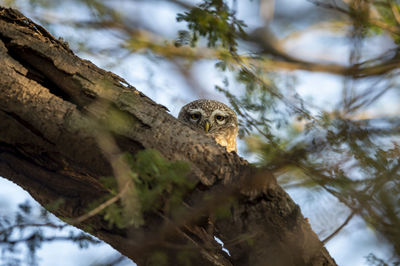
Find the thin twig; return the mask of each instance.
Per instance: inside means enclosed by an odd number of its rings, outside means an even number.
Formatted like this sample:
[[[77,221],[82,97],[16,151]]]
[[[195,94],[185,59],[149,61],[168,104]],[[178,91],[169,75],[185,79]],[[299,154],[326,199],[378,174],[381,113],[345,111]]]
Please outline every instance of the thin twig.
[[[322,243],[326,244],[329,240],[330,240],[344,228],[350,221],[354,216],[357,213],[353,210],[351,213],[342,224],[337,229],[324,239],[323,238]]]
[[[128,191],[129,186],[130,185],[126,184],[125,188],[118,193],[118,194],[101,204],[97,207],[85,214],[73,219],[67,220],[67,223],[72,225],[81,223],[82,222],[90,218],[99,213],[106,208],[119,200],[123,195],[125,193]]]
[[[17,224],[6,228],[0,231],[0,235],[4,234],[5,233],[13,230],[16,228],[34,227],[48,227],[57,229],[61,229],[67,226],[67,224],[59,225],[58,225],[51,223],[37,224],[39,223],[32,223],[28,224]]]
[[[80,235],[76,236],[58,236],[41,238],[40,241],[43,242],[62,241],[81,241],[86,240],[91,242],[95,244],[98,244],[102,242],[100,240],[96,240],[92,238],[87,237]],[[20,243],[24,243],[35,240],[36,235],[32,235],[28,237],[15,240],[0,241],[0,244],[14,245]]]

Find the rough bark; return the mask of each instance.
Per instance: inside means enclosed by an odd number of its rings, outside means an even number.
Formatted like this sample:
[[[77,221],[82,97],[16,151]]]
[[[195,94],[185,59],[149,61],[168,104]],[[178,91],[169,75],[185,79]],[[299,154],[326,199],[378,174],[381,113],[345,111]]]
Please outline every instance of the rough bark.
[[[63,218],[74,218],[86,213],[88,204],[109,192],[98,179],[103,176],[113,176],[113,171],[110,162],[98,143],[98,123],[107,124],[107,113],[111,109],[124,117],[124,123],[117,126],[110,126],[110,132],[121,151],[134,154],[143,149],[157,149],[166,159],[190,161],[192,169],[189,177],[197,180],[198,185],[187,197],[188,212],[178,220],[168,221],[158,212],[145,213],[145,226],[122,229],[110,228],[100,214],[76,225],[105,241],[140,265],[149,265],[154,252],[161,251],[168,255],[168,265],[178,265],[182,263],[179,259],[182,249],[190,249],[190,265],[336,265],[301,213],[299,208],[279,186],[271,174],[254,168],[235,153],[228,153],[211,139],[200,135],[185,126],[169,114],[163,106],[158,105],[119,77],[75,56],[66,44],[56,39],[44,29],[15,10],[0,8],[0,175],[11,180],[28,191],[38,202],[45,206],[59,199],[64,199],[64,204],[52,213]],[[230,214],[224,218],[213,218],[213,207],[227,205],[233,197],[235,202],[229,206]],[[214,240],[214,234],[223,240],[231,255],[227,255]],[[107,110],[98,107],[99,103],[107,103]]]

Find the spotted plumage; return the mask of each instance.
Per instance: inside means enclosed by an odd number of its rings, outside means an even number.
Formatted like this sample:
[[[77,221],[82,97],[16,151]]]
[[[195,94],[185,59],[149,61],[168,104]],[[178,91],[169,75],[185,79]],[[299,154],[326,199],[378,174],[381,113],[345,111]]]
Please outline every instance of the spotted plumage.
[[[217,143],[226,148],[228,152],[237,151],[236,139],[238,132],[238,124],[237,117],[234,111],[226,105],[217,101],[201,99],[192,102],[182,107],[177,118],[195,130],[204,132],[204,133],[213,137]]]

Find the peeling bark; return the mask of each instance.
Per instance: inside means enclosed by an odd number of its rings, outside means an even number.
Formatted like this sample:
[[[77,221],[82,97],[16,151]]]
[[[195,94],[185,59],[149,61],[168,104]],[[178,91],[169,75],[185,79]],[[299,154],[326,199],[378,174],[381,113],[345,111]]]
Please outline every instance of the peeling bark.
[[[149,265],[154,252],[161,251],[168,255],[168,265],[180,265],[179,255],[182,248],[191,251],[190,265],[336,265],[324,247],[303,217],[299,208],[279,186],[271,174],[255,169],[235,153],[229,153],[210,138],[199,135],[167,113],[166,108],[154,102],[119,77],[75,56],[68,46],[56,39],[44,29],[15,10],[0,8],[0,175],[11,180],[28,191],[43,207],[62,198],[65,203],[52,213],[62,218],[74,218],[86,213],[88,204],[108,193],[98,178],[104,176],[113,176],[112,168],[96,139],[99,123],[109,130],[121,151],[133,154],[148,148],[157,149],[168,160],[184,160],[190,162],[192,167],[190,178],[197,180],[198,185],[187,198],[190,219],[168,222],[158,213],[145,213],[145,226],[122,229],[109,228],[100,214],[76,225],[105,241],[140,265]],[[213,218],[213,206],[226,206],[231,197],[235,198],[228,218]],[[124,122],[116,125],[107,119],[109,112],[116,112],[124,118]],[[223,240],[231,255],[227,255],[214,239],[214,234]]]

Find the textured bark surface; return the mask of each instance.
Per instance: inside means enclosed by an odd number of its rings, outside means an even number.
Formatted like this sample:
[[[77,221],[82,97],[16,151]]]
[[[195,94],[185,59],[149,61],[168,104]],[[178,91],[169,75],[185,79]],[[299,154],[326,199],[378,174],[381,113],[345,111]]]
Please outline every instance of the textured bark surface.
[[[76,57],[66,44],[57,40],[42,27],[34,23],[15,10],[0,8],[0,175],[14,182],[25,189],[43,206],[64,198],[64,204],[52,213],[60,217],[69,218],[77,217],[85,213],[87,205],[108,192],[99,181],[100,176],[113,176],[112,168],[97,140],[99,122],[108,124],[106,111],[97,103],[105,103],[124,117],[124,123],[110,126],[111,133],[122,152],[136,153],[141,150],[150,148],[157,149],[166,159],[189,161],[192,165],[191,178],[198,180],[198,185],[187,198],[191,218],[169,223],[158,213],[146,213],[144,227],[123,229],[109,228],[100,214],[77,225],[108,243],[140,265],[148,265],[154,252],[161,251],[168,255],[168,265],[179,265],[180,247],[191,247],[190,265],[336,265],[301,214],[300,209],[278,185],[271,174],[255,169],[235,153],[228,153],[211,139],[197,134],[169,114],[163,106],[158,105],[114,74],[98,68],[90,62]],[[235,198],[235,203],[229,208],[230,214],[224,218],[213,219],[202,223],[205,217],[212,217],[212,207],[226,204],[228,195]],[[231,256],[227,255],[214,239],[214,234],[222,239]]]

